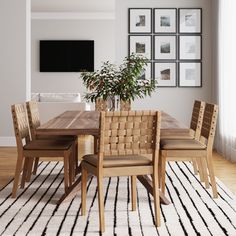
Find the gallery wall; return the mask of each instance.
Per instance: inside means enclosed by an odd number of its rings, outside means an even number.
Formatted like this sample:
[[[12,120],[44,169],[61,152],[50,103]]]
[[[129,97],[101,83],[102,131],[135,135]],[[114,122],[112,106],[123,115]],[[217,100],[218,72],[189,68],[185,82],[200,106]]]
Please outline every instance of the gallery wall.
[[[158,88],[155,93],[153,93],[151,97],[134,101],[132,107],[135,109],[156,109],[163,110],[171,114],[188,126],[190,121],[193,102],[196,99],[202,100],[210,102],[212,97],[212,51],[211,44],[212,38],[211,33],[211,0],[168,0],[164,1],[160,0],[116,0],[116,7],[116,60],[119,64],[128,53],[128,8],[187,8],[185,7],[194,8],[202,8],[202,19],[203,21],[202,38],[203,53],[202,58],[202,88]]]

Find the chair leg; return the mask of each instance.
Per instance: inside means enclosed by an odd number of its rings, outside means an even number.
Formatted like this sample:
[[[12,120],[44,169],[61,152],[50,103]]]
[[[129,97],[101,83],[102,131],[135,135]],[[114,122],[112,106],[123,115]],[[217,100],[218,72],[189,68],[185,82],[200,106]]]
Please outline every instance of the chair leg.
[[[131,176],[131,186],[132,192],[131,190],[132,194],[132,211],[135,211],[136,209],[136,201],[137,197],[136,186],[136,180],[137,180],[136,176]]]
[[[208,190],[210,186],[209,185],[208,175],[207,170],[206,162],[205,158],[201,158],[202,165],[203,179],[204,177],[205,186]]]
[[[75,143],[75,153],[74,157],[75,159],[75,174],[76,176],[79,172],[79,162],[78,147],[78,137]]]
[[[206,160],[207,161],[208,169],[211,183],[212,187],[213,194],[213,198],[218,198],[218,194],[215,178],[213,166],[211,153],[210,155],[209,153]]]
[[[102,233],[105,232],[105,228],[104,211],[104,205],[103,188],[103,179],[102,175],[97,174],[99,175],[97,176],[98,192],[98,197],[99,213],[100,230]]]
[[[87,171],[83,166],[82,168],[82,173],[81,188],[81,193],[82,209],[82,215],[85,215],[86,213],[86,203],[87,187]]]
[[[33,175],[36,175],[39,161],[39,157],[35,157],[34,165],[33,170]]]
[[[30,162],[29,158],[26,157],[24,160],[24,164],[23,169],[21,180],[21,188],[24,189],[26,180],[28,175],[29,170],[30,172],[29,168],[30,164],[29,162]]]
[[[197,162],[195,158],[193,158],[192,161],[193,168],[194,170],[194,174],[197,175],[198,175],[198,173]]]
[[[165,193],[165,179],[166,165],[166,156],[164,155],[162,155],[161,160],[162,164],[161,162],[161,190],[164,195]]]
[[[16,196],[17,191],[19,182],[20,176],[22,169],[23,159],[24,159],[23,155],[18,155],[17,160],[15,172],[14,182],[12,192],[12,198],[15,198]]]
[[[98,137],[96,136],[94,136],[94,154],[98,153]]]
[[[69,172],[68,174],[69,170],[68,172],[69,168],[69,162],[68,164],[69,160],[69,156],[68,152],[64,152],[64,184],[65,192],[67,192],[69,185]]]
[[[197,158],[197,162],[198,168],[200,179],[201,182],[204,182],[203,171],[202,163],[200,158]]]
[[[75,179],[75,145],[73,145],[73,148],[69,158],[69,186],[71,186]]]
[[[34,160],[31,158],[27,161],[29,162],[28,167],[27,175],[26,176],[26,182],[30,182],[31,177],[32,173],[32,169]]]
[[[153,180],[153,192],[154,202],[155,218],[155,226],[159,227],[161,225],[160,218],[161,217],[160,214],[160,205],[159,188],[158,171],[158,169],[154,167]]]

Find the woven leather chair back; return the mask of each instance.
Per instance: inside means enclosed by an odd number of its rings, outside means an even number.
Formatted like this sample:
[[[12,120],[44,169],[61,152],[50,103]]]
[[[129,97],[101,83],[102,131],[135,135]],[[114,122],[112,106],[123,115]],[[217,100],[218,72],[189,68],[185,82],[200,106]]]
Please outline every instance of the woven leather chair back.
[[[35,101],[30,101],[26,103],[27,110],[29,123],[30,130],[32,138],[33,139],[35,139],[36,134],[35,133],[36,127],[37,129],[40,125],[40,119],[38,107],[38,103]]]
[[[218,106],[214,104],[209,104],[207,103],[205,107],[205,109],[203,118],[203,122],[201,132],[201,136],[202,136],[209,140],[210,138],[213,141],[215,134],[216,126],[217,122],[218,110]]]
[[[154,111],[124,111],[122,112],[101,112],[100,135],[100,147],[99,151],[104,153],[106,155],[121,155],[144,154],[154,154],[155,150],[159,149],[160,135],[160,112]]]
[[[30,139],[29,129],[27,116],[25,104],[15,104],[11,106],[12,115],[14,128],[17,144],[18,148],[19,146],[22,147],[23,145],[23,144],[22,140],[26,139],[25,140],[27,143]]]
[[[107,111],[108,109],[107,105],[107,101],[102,99],[103,98],[97,98],[95,102],[95,110],[98,111]]]
[[[198,139],[200,138],[201,129],[203,120],[203,116],[205,107],[205,102],[196,100],[194,103],[192,114],[191,122],[190,124],[190,128],[195,131],[195,138]]]

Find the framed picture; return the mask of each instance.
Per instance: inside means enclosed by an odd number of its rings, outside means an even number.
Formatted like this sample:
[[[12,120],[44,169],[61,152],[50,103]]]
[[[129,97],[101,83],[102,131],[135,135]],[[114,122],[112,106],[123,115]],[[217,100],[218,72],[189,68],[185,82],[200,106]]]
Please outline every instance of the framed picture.
[[[129,54],[130,56],[133,52],[134,53],[145,56],[147,59],[151,60],[152,57],[151,52],[151,47],[152,41],[151,36],[147,35],[129,35]]]
[[[157,60],[175,60],[176,58],[176,47],[177,49],[176,40],[176,36],[160,35],[156,36],[154,36],[154,59]]]
[[[155,8],[154,11],[154,33],[176,33],[177,31],[177,9],[175,8]]]
[[[129,8],[129,33],[151,33],[152,31],[152,9],[150,8]]]
[[[176,63],[173,62],[169,63],[157,62],[155,63],[154,64],[154,77],[157,82],[157,87],[176,87],[177,85],[177,76]]]
[[[179,11],[179,33],[201,33],[202,31],[202,9],[200,8],[180,8]]]
[[[182,36],[183,35],[179,36],[179,59],[182,60],[201,60],[202,58],[202,46],[201,48],[202,43],[201,36],[199,35],[192,35]]]
[[[202,66],[201,62],[180,62],[179,65],[179,87],[202,87]]]
[[[147,65],[143,71],[141,77],[143,79],[150,80],[151,83],[152,77],[152,67],[151,63],[147,63]]]

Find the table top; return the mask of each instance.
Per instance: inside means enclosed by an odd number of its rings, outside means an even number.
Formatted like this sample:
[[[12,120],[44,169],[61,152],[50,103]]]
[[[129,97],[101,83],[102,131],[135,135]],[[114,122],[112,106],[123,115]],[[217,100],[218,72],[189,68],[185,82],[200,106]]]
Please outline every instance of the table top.
[[[87,135],[85,134],[92,135],[98,135],[99,129],[99,122],[100,112],[96,111],[67,111],[50,120],[46,123],[37,128],[36,133],[39,134],[44,134],[46,133],[52,135]],[[170,131],[190,132],[186,125],[183,124],[168,114],[162,111],[161,131]]]

